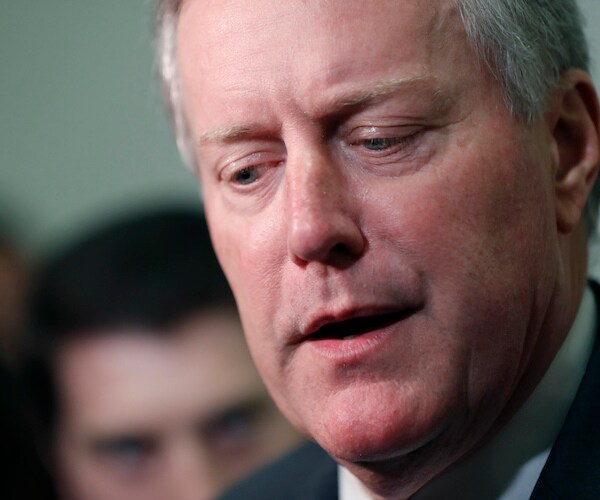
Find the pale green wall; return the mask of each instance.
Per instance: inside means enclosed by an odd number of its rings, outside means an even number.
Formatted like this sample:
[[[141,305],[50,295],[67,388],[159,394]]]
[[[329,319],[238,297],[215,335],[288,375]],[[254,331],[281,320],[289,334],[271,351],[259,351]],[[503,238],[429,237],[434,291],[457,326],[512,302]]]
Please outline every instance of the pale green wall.
[[[176,151],[161,104],[154,76],[151,43],[151,0],[0,0],[0,159],[0,218],[5,214],[17,221],[23,241],[33,251],[45,249],[98,218],[109,216],[131,204],[169,198],[198,204],[197,188],[191,174],[184,169]],[[599,53],[600,0],[582,0],[592,40],[592,54]]]
[[[154,78],[150,16],[152,1],[146,0],[0,0],[0,152],[0,210],[19,218],[19,232],[26,245],[34,249],[50,245],[98,217],[108,216],[130,204],[168,197],[199,203],[193,176],[182,167],[161,105],[159,90]]]

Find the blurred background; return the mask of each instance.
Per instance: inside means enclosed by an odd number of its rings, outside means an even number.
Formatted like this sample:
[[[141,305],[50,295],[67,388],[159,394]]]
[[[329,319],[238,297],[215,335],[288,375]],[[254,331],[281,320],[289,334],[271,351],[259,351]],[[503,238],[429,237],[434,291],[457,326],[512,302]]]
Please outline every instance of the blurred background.
[[[0,170],[0,224],[9,226],[11,236],[31,254],[45,253],[98,219],[110,217],[132,206],[174,201],[198,205],[198,191],[194,178],[180,161],[162,105],[154,67],[152,45],[152,0],[105,0],[101,1],[55,0],[46,3],[33,0],[2,0],[0,11],[0,65],[2,69],[0,92],[0,147],[2,162]]]
[[[131,206],[149,205],[161,201],[175,201],[198,205],[196,181],[179,158],[162,105],[154,67],[152,45],[152,0],[104,0],[100,1],[58,0],[42,2],[35,0],[2,0],[0,20],[0,66],[2,70],[0,93],[0,147],[2,162],[0,170],[0,225],[10,225],[12,238],[31,255],[45,253],[95,221],[122,212]],[[580,0],[587,22],[596,80],[600,81],[600,32],[600,1]]]

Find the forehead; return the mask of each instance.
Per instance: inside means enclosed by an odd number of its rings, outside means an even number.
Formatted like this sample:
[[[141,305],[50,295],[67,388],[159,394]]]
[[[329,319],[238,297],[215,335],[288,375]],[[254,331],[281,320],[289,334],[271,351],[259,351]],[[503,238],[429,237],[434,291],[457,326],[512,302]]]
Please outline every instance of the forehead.
[[[297,100],[317,106],[331,98],[331,93],[343,91],[349,82],[353,85],[367,84],[374,79],[421,78],[429,71],[447,44],[454,43],[463,54],[465,41],[464,31],[454,4],[448,0],[406,0],[402,1],[380,0],[367,4],[361,0],[332,0],[319,2],[260,0],[249,2],[241,0],[210,1],[187,0],[180,14],[177,37],[178,59],[187,107],[194,113],[209,108],[214,95],[227,95],[232,109],[237,109],[240,102],[269,96],[275,92],[293,91]],[[190,97],[194,89],[202,89],[198,96]],[[403,65],[401,76],[396,71],[399,64]],[[393,60],[394,66],[385,65]]]
[[[363,0],[331,0],[319,1],[289,0],[285,2],[274,0],[255,0],[251,2],[244,0],[187,0],[181,7],[178,25],[179,35],[187,38],[196,34],[199,40],[218,40],[222,49],[234,47],[237,42],[240,49],[248,44],[243,39],[250,35],[252,39],[251,45],[257,53],[263,48],[269,47],[272,54],[281,46],[273,43],[274,37],[311,45],[321,42],[329,43],[332,38],[359,46],[371,46],[374,40],[388,36],[400,27],[406,32],[430,35],[445,30],[459,19],[458,10],[452,0],[376,0],[367,5]]]
[[[255,391],[260,384],[246,349],[238,320],[232,313],[232,319],[225,316],[199,317],[189,321],[171,336],[155,336],[134,331],[126,331],[74,341],[62,348],[57,358],[57,377],[61,402],[61,416],[64,423],[89,431],[123,431],[132,428],[146,427],[150,430],[162,423],[211,416],[211,411]]]

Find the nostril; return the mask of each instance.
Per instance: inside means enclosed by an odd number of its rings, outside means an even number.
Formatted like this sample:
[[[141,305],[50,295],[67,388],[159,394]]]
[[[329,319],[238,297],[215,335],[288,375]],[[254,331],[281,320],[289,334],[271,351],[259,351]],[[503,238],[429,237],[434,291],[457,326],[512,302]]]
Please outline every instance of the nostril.
[[[331,252],[332,254],[341,255],[351,255],[355,252],[352,252],[350,248],[346,244],[342,243],[338,243],[331,248]]]
[[[292,226],[288,238],[288,248],[294,260],[299,263],[306,263],[314,261],[338,267],[347,267],[364,253],[366,241],[358,225],[353,219],[342,212],[337,212],[334,217],[314,217],[310,220],[304,219]]]

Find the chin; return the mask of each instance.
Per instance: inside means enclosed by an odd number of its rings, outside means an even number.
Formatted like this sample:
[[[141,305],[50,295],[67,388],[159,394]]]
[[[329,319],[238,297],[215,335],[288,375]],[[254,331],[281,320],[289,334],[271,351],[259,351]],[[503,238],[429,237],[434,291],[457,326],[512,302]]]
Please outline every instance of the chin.
[[[339,461],[346,463],[387,461],[405,457],[426,446],[440,436],[452,424],[448,416],[454,413],[439,401],[431,402],[432,398],[398,394],[398,389],[396,385],[393,390],[376,390],[356,391],[346,390],[331,397],[318,414],[313,415],[307,427],[312,437],[330,454]]]

